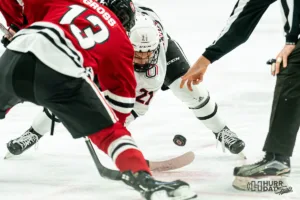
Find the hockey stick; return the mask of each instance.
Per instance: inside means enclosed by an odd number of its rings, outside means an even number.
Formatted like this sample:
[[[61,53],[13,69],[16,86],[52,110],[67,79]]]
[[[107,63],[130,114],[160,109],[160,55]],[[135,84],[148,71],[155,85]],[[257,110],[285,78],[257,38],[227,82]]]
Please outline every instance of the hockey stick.
[[[91,155],[98,171],[100,175],[104,178],[107,178],[113,180],[121,180],[121,172],[107,168],[101,163],[96,153],[90,140],[86,137],[85,136],[85,141]]]
[[[195,155],[192,151],[190,151],[188,152],[183,154],[179,156],[168,160],[162,161],[147,161],[151,171],[166,171],[178,169],[188,165],[194,161]]]
[[[146,160],[148,165],[149,166],[151,171],[166,171],[178,169],[190,164],[194,160],[195,156],[196,155],[192,152],[190,151],[186,153],[177,157],[168,160],[162,161],[152,161]],[[94,149],[92,144],[89,139],[85,136],[85,140],[88,148],[96,166],[98,171],[102,177],[107,178],[113,180],[121,180],[121,172],[107,168],[101,163]]]

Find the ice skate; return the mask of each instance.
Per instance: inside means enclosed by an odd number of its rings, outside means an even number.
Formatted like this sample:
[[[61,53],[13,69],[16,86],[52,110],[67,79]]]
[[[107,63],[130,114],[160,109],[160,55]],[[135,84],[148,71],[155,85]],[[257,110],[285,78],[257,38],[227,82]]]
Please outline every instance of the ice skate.
[[[137,191],[140,192],[143,197],[147,200],[184,200],[193,199],[197,197],[197,194],[191,190],[189,185],[185,182],[178,180],[171,182],[164,182],[156,180],[147,173],[142,171],[137,173],[133,174],[129,171],[125,172],[123,172],[122,177],[123,182],[132,187]]]
[[[267,188],[272,187],[272,190],[275,190],[285,186],[287,187],[286,178],[290,173],[290,161],[289,157],[279,156],[271,153],[267,153],[264,158],[260,161],[254,164],[244,165],[240,167],[235,167],[233,172],[235,179],[233,183],[233,187],[240,190],[254,190],[251,184],[255,184],[254,181],[260,180],[260,183],[265,182],[265,185],[271,183],[273,184]],[[256,188],[261,190],[264,188]]]
[[[216,137],[217,140],[222,143],[223,151],[225,151],[224,147],[228,149],[232,154],[240,154],[244,148],[245,147],[245,143],[240,139],[239,139],[237,135],[226,126],[219,132],[218,133],[214,133]],[[244,155],[242,154],[240,155],[244,157]]]
[[[14,139],[7,143],[7,148],[9,152],[6,155],[4,159],[7,159],[12,157],[15,155],[19,155],[21,154],[37,143],[42,136],[35,131],[34,131],[32,127],[29,129],[23,134],[19,137],[15,139]]]

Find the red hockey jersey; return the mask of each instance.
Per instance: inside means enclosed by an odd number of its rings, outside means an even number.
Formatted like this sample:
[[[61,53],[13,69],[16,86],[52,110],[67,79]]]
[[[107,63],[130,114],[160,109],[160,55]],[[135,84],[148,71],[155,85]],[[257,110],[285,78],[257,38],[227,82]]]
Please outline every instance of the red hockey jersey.
[[[21,5],[23,4],[23,13],[27,18],[29,25],[17,33],[7,48],[13,50],[21,52],[32,52],[43,62],[53,69],[63,74],[76,77],[80,77],[86,71],[83,67],[91,67],[98,78],[101,88],[104,92],[111,106],[115,111],[121,122],[124,122],[134,105],[136,83],[134,74],[133,63],[134,50],[121,23],[111,11],[102,5],[93,0],[23,0],[18,0]],[[18,16],[20,11],[19,7],[15,6],[16,9],[7,12],[12,16]],[[3,10],[3,2],[9,3],[13,0],[1,0],[1,7]]]

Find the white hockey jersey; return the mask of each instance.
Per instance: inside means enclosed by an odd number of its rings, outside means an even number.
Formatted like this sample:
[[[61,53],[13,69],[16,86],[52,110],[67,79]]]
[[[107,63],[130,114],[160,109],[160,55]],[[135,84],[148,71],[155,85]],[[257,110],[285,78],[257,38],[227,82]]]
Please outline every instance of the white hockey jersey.
[[[168,46],[168,38],[167,34],[164,30],[159,17],[154,13],[152,9],[142,6],[141,4],[135,3],[136,10],[138,15],[148,15],[153,21],[157,28],[160,33],[160,49],[158,61],[155,67],[151,69],[144,73],[139,73],[135,72],[136,82],[137,80],[136,97],[136,101],[131,115],[126,119],[126,125],[133,121],[136,117],[144,115],[147,111],[152,99],[155,94],[162,86],[164,82],[167,68],[166,53]]]

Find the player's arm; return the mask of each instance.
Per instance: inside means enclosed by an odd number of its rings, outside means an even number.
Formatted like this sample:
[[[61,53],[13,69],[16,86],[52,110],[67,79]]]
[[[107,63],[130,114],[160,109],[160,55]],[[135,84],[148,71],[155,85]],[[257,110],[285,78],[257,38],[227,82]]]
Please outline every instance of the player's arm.
[[[300,21],[300,1],[298,0],[281,0],[281,6],[283,18],[284,18],[286,22],[284,24],[284,30],[286,34],[286,44],[296,44],[298,40],[298,37],[300,33],[300,25],[299,27]]]
[[[228,53],[234,49],[241,44],[248,40],[254,29],[265,12],[269,6],[271,4],[277,0],[238,0],[228,20],[226,25],[223,29],[219,36],[214,42],[214,43],[207,48],[203,54],[203,56],[209,60],[211,64],[212,63]]]
[[[104,94],[106,99],[112,108],[115,112],[121,123],[125,123],[126,118],[129,116],[134,106],[135,100],[135,90],[137,85],[134,73],[133,64],[133,54],[134,56],[133,48],[130,42],[126,40],[126,42],[121,42],[122,39],[120,39],[121,47],[115,50],[116,54],[114,55],[110,55],[109,61],[106,62],[105,70],[99,71],[99,80],[101,87],[104,86]]]

